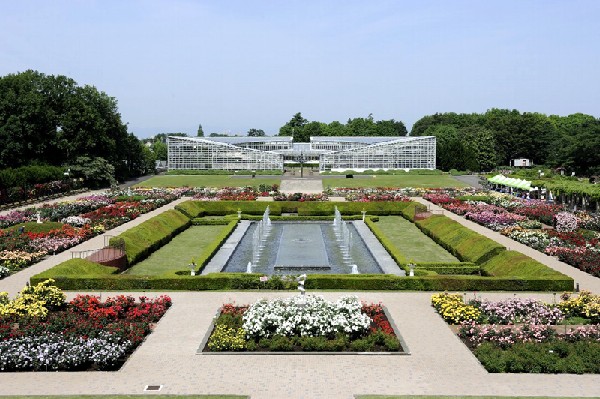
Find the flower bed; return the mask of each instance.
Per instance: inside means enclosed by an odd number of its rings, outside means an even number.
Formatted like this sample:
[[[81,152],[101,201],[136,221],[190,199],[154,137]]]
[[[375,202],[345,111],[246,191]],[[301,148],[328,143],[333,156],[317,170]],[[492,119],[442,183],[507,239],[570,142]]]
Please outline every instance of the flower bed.
[[[74,201],[43,206],[38,208],[31,208],[25,211],[15,211],[0,219],[0,225],[7,226],[36,220],[39,212],[42,222],[59,221],[63,224],[60,228],[37,232],[14,230],[0,230],[0,265],[13,273],[38,261],[47,254],[55,254],[61,252],[106,231],[136,218],[141,214],[149,212],[178,198],[187,190],[177,189],[173,190],[159,189],[137,189],[135,190],[114,192],[109,195],[97,195],[80,197]],[[6,277],[6,273],[0,272],[0,278]]]
[[[329,302],[318,296],[294,297],[270,301],[261,300],[249,306],[223,305],[219,316],[203,350],[205,352],[228,352],[232,351],[255,352],[401,352],[403,348],[383,309],[381,304],[361,304],[356,297],[344,297],[335,302]]]
[[[495,231],[499,231],[503,234],[516,241],[552,256],[557,256],[560,260],[594,276],[600,277],[600,241],[597,233],[589,230],[577,230],[581,226],[595,227],[598,217],[584,212],[576,214],[564,211],[562,206],[551,204],[538,200],[523,200],[508,196],[500,196],[496,195],[489,197],[491,204],[481,202],[463,201],[442,192],[434,192],[424,195],[425,198],[452,212],[465,217]],[[541,229],[541,222],[555,225],[557,229]]]
[[[567,293],[561,296],[562,301],[557,304],[548,304],[537,300],[513,298],[496,302],[474,299],[465,303],[462,295],[445,293],[432,295],[432,304],[439,314],[450,324],[459,325],[458,336],[471,350],[489,372],[569,373],[600,373],[600,297],[584,291],[578,297],[572,298]],[[558,327],[557,324],[574,322],[587,325]]]
[[[96,296],[80,295],[68,303],[64,303],[64,294],[58,289],[50,285],[53,281],[49,280],[34,287],[25,287],[14,300],[9,300],[6,293],[0,293],[0,371],[101,370],[117,370],[151,330],[153,325],[157,322],[171,305],[171,300],[167,295],[152,299],[141,296],[137,302],[134,297],[122,295],[106,299],[104,303]]]

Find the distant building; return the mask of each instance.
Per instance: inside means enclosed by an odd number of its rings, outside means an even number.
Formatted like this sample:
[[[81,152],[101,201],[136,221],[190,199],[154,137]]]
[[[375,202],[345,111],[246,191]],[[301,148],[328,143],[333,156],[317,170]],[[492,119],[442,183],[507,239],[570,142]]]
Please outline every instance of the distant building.
[[[511,166],[516,167],[529,167],[533,165],[533,163],[531,160],[524,158],[519,158],[511,160]]]
[[[296,163],[301,162],[319,164],[320,171],[419,169],[435,169],[436,143],[434,136],[402,136],[392,137],[380,136],[376,137],[356,136],[349,137],[321,136],[310,137],[310,143],[294,143],[291,136],[262,137],[184,137],[169,136],[167,140],[168,148],[168,170],[190,169],[195,170],[282,170],[285,163]]]

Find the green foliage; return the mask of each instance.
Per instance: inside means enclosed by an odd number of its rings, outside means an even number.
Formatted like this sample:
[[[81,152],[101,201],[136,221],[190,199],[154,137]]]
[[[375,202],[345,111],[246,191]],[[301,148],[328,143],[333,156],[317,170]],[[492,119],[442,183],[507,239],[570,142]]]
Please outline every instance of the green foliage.
[[[326,171],[319,173],[322,175],[401,175],[399,176],[408,175],[441,175],[445,173],[440,170],[436,169],[431,170],[427,169],[412,169],[408,170],[400,169],[395,170],[366,170],[362,172],[357,172],[353,170],[348,170],[340,172],[330,171]]]
[[[310,275],[306,281],[306,288],[313,290],[372,291],[402,290],[427,291],[573,291],[573,279],[534,278],[524,279],[519,278],[445,275],[436,275],[408,277],[379,274],[369,275]],[[44,276],[54,276],[55,285],[65,290],[81,291],[88,290],[140,291],[151,290],[181,290],[192,291],[217,290],[293,289],[292,285],[286,285],[282,280],[271,277],[266,284],[258,280],[262,275],[242,273],[215,273],[199,276],[190,276],[188,271],[166,273],[159,276],[143,276],[122,274],[114,275],[78,276],[80,275],[66,276],[54,273],[57,266],[44,272]],[[43,280],[37,275],[31,278],[32,285]],[[270,280],[275,280],[278,284],[270,284]]]
[[[570,279],[567,276],[517,251],[503,251],[498,254],[481,265],[481,268],[485,275],[497,277],[510,277],[533,278],[559,278]]]
[[[192,225],[196,226],[209,225],[226,225],[230,223],[230,219],[213,219],[199,218],[195,218],[191,220]],[[237,218],[237,215],[234,217]]]
[[[199,217],[204,216],[204,202],[200,201],[195,201],[189,200],[191,201],[186,201],[179,204],[175,206],[175,209],[182,213],[191,219]]]
[[[598,360],[600,356],[600,342],[588,341],[569,342],[556,340],[550,342],[538,343],[532,342],[515,344],[507,348],[503,349],[492,343],[484,343],[473,352],[488,372],[497,373],[548,373],[555,374],[559,373],[582,374],[586,373],[593,374],[600,374],[600,364]]]
[[[252,137],[262,137],[266,136],[266,133],[263,131],[265,130],[252,128],[248,130],[247,135],[247,136]]]
[[[190,220],[182,213],[176,210],[168,210],[126,231],[115,237],[111,238],[110,244],[115,245],[122,240],[124,243],[128,264],[132,265],[147,257],[152,252],[166,243],[174,236],[186,228],[190,226]]]
[[[77,157],[102,157],[114,166],[118,180],[133,175],[139,167],[138,159],[143,158],[139,140],[127,132],[127,127],[121,120],[116,100],[92,86],[79,86],[74,80],[62,75],[48,75],[32,70],[0,77],[0,144],[0,168],[13,167],[38,163],[58,166],[75,162]]]
[[[424,232],[439,244],[462,261],[467,262],[471,262],[480,265],[506,249],[505,247],[498,243],[465,227],[459,223],[443,215],[434,215],[426,219],[417,221],[414,223]]]
[[[84,179],[88,187],[93,188],[109,187],[110,186],[116,185],[117,181],[115,179],[115,168],[106,159],[99,157],[94,158],[84,157],[78,157],[70,166],[72,177],[80,177]]]
[[[4,231],[19,231],[21,227],[24,227],[24,232],[40,233],[44,232],[48,232],[55,229],[60,229],[64,224],[60,222],[45,222],[41,223],[33,222],[26,222],[6,228]]]
[[[87,276],[94,277],[101,277],[104,275],[114,274],[119,272],[118,268],[103,265],[84,259],[70,259],[36,275],[36,281],[42,281],[48,279],[54,278],[58,276],[65,277],[73,276],[74,277],[83,277]]]
[[[0,187],[6,188],[11,187],[25,187],[40,183],[45,183],[51,181],[62,180],[64,177],[65,168],[57,166],[41,165],[31,165],[14,168],[9,168],[0,170]]]
[[[444,262],[427,263],[421,262],[416,264],[415,268],[417,271],[420,269],[426,270],[434,272],[438,274],[451,275],[468,275],[472,274],[477,275],[481,272],[480,266],[474,264],[469,262],[453,263],[442,263]]]
[[[406,219],[414,223],[414,217],[416,213],[420,213],[425,212],[427,211],[427,207],[424,205],[420,203],[416,202],[411,202],[410,204],[405,207],[401,210],[401,215]]]

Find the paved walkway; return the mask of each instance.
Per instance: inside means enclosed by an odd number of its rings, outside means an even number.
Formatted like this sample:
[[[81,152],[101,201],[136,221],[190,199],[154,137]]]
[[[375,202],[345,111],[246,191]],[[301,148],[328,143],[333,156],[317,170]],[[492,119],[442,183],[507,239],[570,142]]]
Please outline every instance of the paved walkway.
[[[302,193],[315,194],[319,194],[323,192],[323,187],[322,180],[318,179],[308,179],[306,178],[302,179],[298,178],[296,179],[283,179],[281,182],[280,191],[286,194]]]
[[[589,274],[581,271],[572,266],[560,261],[556,258],[547,255],[525,245],[517,242],[499,233],[489,229],[446,210],[420,197],[414,197],[410,199],[416,201],[428,206],[429,208],[437,213],[443,212],[444,215],[479,233],[496,241],[511,250],[516,250],[560,272],[573,278],[576,284],[579,283],[581,289],[589,290],[595,293],[600,293],[600,279]]]
[[[390,312],[411,352],[410,356],[364,355],[272,355],[196,355],[196,351],[220,305],[227,302],[240,304],[251,303],[261,298],[287,297],[296,293],[252,292],[171,292],[174,304],[147,339],[118,372],[76,372],[0,373],[0,384],[3,395],[142,394],[145,385],[164,385],[161,394],[247,394],[253,399],[306,398],[351,399],[356,394],[454,395],[591,396],[600,396],[600,375],[530,375],[524,374],[502,375],[488,374],[471,353],[450,330],[429,305],[429,293],[356,293],[360,299],[369,302],[383,302]],[[328,292],[322,295],[334,300],[345,294]],[[489,298],[512,297],[512,294],[482,294]],[[551,302],[551,294],[535,295]]]
[[[173,305],[151,334],[118,372],[74,372],[0,373],[0,383],[3,395],[41,395],[142,394],[145,385],[164,385],[161,394],[237,394],[250,395],[252,399],[309,398],[352,399],[355,394],[412,395],[600,396],[600,375],[488,374],[472,354],[451,331],[430,305],[430,293],[388,292],[365,292],[351,293],[368,302],[381,302],[386,305],[410,351],[411,356],[359,355],[279,355],[275,356],[255,355],[197,355],[196,351],[218,309],[223,303],[232,302],[239,304],[251,303],[261,298],[285,297],[297,294],[290,292],[172,292]],[[46,269],[71,256],[67,250],[0,282],[0,291],[16,292],[21,289],[28,276]],[[181,199],[112,230],[110,234],[117,234],[187,199]],[[496,233],[456,216],[458,221],[488,236]],[[552,293],[516,293],[520,297],[533,297],[552,302]],[[496,300],[513,296],[513,293],[484,293],[476,295]],[[599,291],[594,279],[587,280],[578,278],[584,288]],[[92,249],[102,244],[102,236],[79,245]],[[321,294],[333,301],[347,293],[327,292]],[[578,270],[564,264],[564,272],[570,275]],[[510,239],[510,248],[521,250]],[[92,292],[106,298],[110,293]]]

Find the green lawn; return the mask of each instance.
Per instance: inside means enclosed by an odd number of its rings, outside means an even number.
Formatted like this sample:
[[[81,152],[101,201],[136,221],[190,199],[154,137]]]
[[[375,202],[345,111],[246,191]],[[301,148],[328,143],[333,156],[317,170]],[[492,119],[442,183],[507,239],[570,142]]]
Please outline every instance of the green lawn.
[[[225,175],[159,175],[151,178],[136,185],[138,187],[227,187],[234,187],[257,186],[261,184],[267,184],[271,185],[276,184],[281,185],[281,178],[277,177],[265,177],[257,176],[256,178],[246,177],[233,177]]]
[[[458,399],[462,398],[469,399],[595,399],[592,397],[585,398],[577,397],[549,397],[527,396],[513,396],[509,397],[503,396],[425,396],[389,395],[357,395],[355,399]]]
[[[418,263],[441,262],[458,262],[460,261],[419,230],[414,224],[400,216],[381,216],[377,225],[381,230],[404,255],[408,259]]]
[[[170,270],[188,270],[188,266],[192,259],[200,255],[207,244],[211,243],[215,238],[226,226],[220,225],[214,226],[192,226],[175,237],[169,243],[153,253],[150,257],[128,269],[126,273],[138,275],[152,275],[161,274]]]
[[[398,187],[431,188],[454,187],[467,187],[468,185],[455,179],[455,178],[449,175],[377,175],[372,177],[356,177],[349,179],[344,177],[326,178],[323,179],[323,186],[332,188],[337,187]]]

